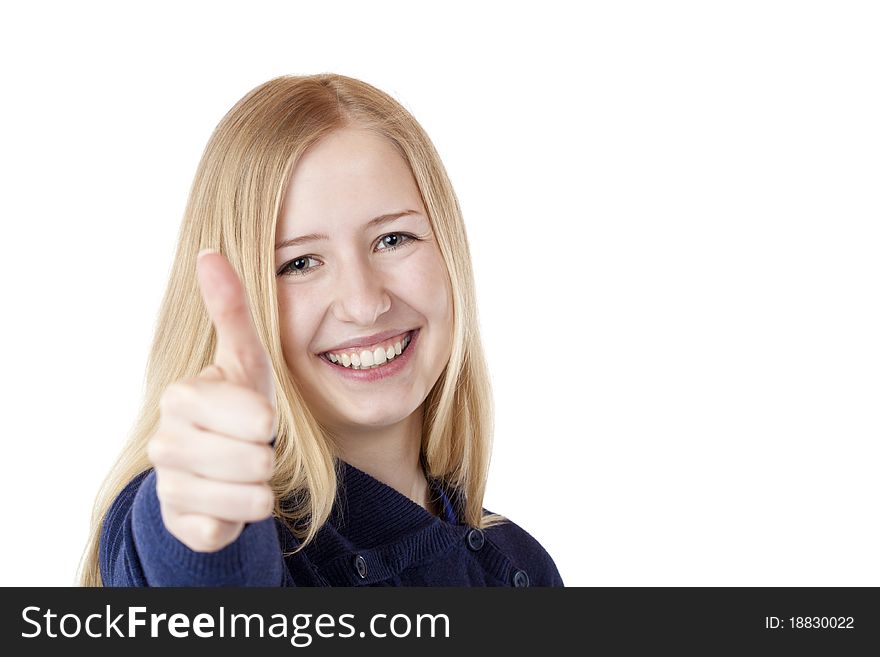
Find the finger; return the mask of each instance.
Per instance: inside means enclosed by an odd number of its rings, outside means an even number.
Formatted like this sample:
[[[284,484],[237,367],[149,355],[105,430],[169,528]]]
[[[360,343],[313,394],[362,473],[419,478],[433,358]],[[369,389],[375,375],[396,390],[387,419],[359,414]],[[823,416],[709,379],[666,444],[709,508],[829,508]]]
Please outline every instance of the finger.
[[[220,253],[203,250],[197,259],[197,276],[203,300],[217,334],[217,349],[214,361],[233,381],[250,387],[266,396],[274,406],[275,400],[274,379],[271,364],[254,326],[246,293],[235,271],[225,257]]]
[[[274,472],[275,463],[274,450],[269,446],[250,443],[191,427],[182,433],[176,431],[174,436],[159,432],[150,440],[147,450],[150,461],[156,466],[189,472],[196,475],[214,480],[237,483],[264,483],[270,480]]]
[[[161,502],[177,513],[197,513],[232,522],[256,522],[270,516],[274,508],[274,495],[269,485],[222,482],[204,478],[185,472],[168,468],[157,469],[156,489]]]
[[[209,380],[225,380],[226,376],[223,372],[222,368],[215,364],[211,364],[207,366],[199,373],[198,378]],[[278,431],[276,429],[269,444],[274,448],[277,440]],[[275,403],[272,404],[273,409],[275,409]],[[277,419],[274,424],[277,426]]]
[[[167,387],[159,401],[164,422],[163,428],[167,433],[188,432],[193,427],[220,434],[241,440],[268,443],[274,435],[276,423],[274,410],[265,397],[249,388],[224,380],[210,380],[199,376],[175,382]]]

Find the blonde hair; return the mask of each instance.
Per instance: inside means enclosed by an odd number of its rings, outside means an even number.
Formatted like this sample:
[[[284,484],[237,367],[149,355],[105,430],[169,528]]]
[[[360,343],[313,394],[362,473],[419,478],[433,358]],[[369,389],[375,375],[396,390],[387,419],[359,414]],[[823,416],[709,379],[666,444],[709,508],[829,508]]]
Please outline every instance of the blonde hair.
[[[469,248],[459,203],[437,151],[421,126],[399,102],[375,87],[344,75],[326,73],[308,76],[280,76],[259,85],[239,100],[217,125],[199,162],[181,225],[171,274],[161,306],[146,371],[144,397],[139,415],[120,454],[98,492],[92,514],[90,534],[77,577],[82,586],[100,586],[99,545],[103,520],[116,496],[136,476],[152,467],[145,448],[159,421],[159,399],[169,383],[195,375],[213,361],[216,337],[198,288],[195,263],[198,250],[209,246],[224,254],[238,274],[251,302],[255,326],[274,367],[279,423],[276,447],[278,464],[271,483],[276,495],[275,513],[300,540],[299,550],[313,538],[330,514],[336,494],[337,472],[331,440],[310,412],[286,366],[280,343],[274,256],[276,222],[294,166],[309,147],[337,129],[354,126],[371,130],[387,138],[408,164],[419,189],[450,278],[453,299],[454,331],[451,358],[424,402],[421,454],[429,476],[439,478],[460,491],[463,502],[458,512],[469,526],[487,527],[503,520],[499,515],[483,515],[482,508],[490,457],[493,428],[492,392],[480,336]]]

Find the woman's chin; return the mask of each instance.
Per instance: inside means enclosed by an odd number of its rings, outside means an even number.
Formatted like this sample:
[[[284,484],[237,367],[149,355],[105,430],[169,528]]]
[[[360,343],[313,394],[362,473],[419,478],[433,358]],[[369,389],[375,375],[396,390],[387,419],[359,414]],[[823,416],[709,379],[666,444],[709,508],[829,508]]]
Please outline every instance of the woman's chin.
[[[365,429],[376,429],[393,426],[408,418],[412,413],[412,411],[407,412],[402,409],[389,409],[378,412],[374,409],[366,408],[361,409],[353,408],[345,409],[342,423],[348,425],[352,430]]]

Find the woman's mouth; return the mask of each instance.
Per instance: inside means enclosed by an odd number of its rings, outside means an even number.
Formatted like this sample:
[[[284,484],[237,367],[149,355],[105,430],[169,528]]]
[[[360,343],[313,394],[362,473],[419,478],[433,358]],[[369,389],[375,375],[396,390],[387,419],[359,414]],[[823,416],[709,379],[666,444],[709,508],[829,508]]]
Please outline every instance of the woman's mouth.
[[[385,341],[369,348],[347,349],[337,353],[327,352],[321,354],[320,358],[340,374],[356,380],[374,380],[391,376],[399,372],[410,358],[415,342],[419,334],[420,329],[415,329],[401,336]]]

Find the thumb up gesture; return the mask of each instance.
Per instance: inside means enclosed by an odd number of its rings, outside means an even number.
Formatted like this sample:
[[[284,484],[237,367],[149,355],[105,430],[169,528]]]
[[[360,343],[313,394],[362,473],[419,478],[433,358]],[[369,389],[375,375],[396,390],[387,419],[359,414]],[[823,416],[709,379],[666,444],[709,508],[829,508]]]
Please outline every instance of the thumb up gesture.
[[[175,381],[166,388],[160,400],[160,419],[157,430],[148,443],[148,456],[156,471],[156,488],[164,524],[170,533],[191,549],[200,552],[214,552],[235,541],[247,522],[255,522],[270,516],[274,508],[274,494],[268,483],[274,471],[274,450],[271,444],[276,425],[275,391],[271,361],[260,341],[250,316],[248,299],[235,271],[223,255],[215,252],[202,252],[197,261],[197,276],[203,300],[216,331],[217,347],[215,360],[196,376]]]

